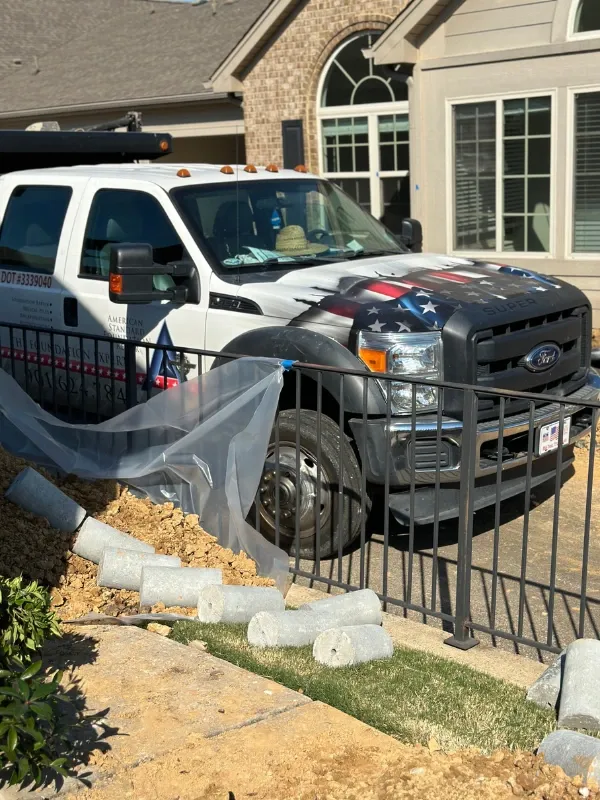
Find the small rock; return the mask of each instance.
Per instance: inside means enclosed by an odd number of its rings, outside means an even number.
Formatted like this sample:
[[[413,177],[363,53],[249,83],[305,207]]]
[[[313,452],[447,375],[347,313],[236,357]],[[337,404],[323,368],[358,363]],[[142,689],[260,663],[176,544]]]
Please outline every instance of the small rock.
[[[425,772],[425,768],[421,767],[416,767],[418,768],[413,768],[408,772],[412,775],[423,775]]]
[[[218,711],[218,713],[223,714],[225,713],[225,709],[223,708],[219,708]]]
[[[208,646],[206,641],[201,640],[193,640],[188,643],[188,647],[189,646],[201,651],[207,651]]]
[[[157,623],[149,623],[147,627],[148,631],[165,637],[169,636],[171,629],[168,625]]]
[[[590,789],[587,787],[583,787],[579,789],[579,795],[584,798],[588,798],[590,794]]]
[[[428,741],[428,748],[431,753],[441,751],[441,747],[437,740],[433,737]]]

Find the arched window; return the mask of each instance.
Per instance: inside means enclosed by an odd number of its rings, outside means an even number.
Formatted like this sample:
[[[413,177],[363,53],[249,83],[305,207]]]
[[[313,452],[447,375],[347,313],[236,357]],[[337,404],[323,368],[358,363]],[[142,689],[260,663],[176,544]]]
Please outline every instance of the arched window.
[[[320,148],[322,172],[349,194],[364,208],[378,218],[382,218],[391,230],[399,231],[402,219],[410,215],[408,90],[406,74],[399,68],[395,69],[376,65],[362,53],[371,48],[379,36],[380,32],[364,32],[350,38],[332,55],[323,72],[318,99],[318,114],[320,122]]]
[[[575,0],[576,4],[573,25],[573,34],[590,34],[596,32],[600,37],[600,4],[599,0]]]

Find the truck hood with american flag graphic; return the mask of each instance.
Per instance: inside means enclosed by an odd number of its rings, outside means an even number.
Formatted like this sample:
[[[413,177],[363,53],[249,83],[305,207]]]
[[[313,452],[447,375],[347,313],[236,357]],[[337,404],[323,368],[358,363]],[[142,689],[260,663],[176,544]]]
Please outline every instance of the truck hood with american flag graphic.
[[[283,275],[267,271],[241,286],[238,297],[244,297],[258,303],[264,315],[289,321],[289,325],[313,328],[346,343],[351,330],[369,330],[377,332],[418,332],[442,329],[451,316],[461,308],[478,307],[492,306],[496,311],[506,304],[508,308],[518,298],[562,290],[565,285],[556,279],[536,274],[519,268],[493,263],[426,254],[408,254],[363,259],[289,271]]]

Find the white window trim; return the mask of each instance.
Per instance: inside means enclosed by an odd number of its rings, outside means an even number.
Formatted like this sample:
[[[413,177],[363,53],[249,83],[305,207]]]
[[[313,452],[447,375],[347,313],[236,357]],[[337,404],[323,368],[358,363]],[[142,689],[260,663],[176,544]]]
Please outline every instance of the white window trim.
[[[567,260],[588,261],[598,261],[599,253],[583,253],[574,251],[574,219],[575,201],[574,197],[575,183],[575,124],[576,120],[575,109],[575,95],[582,94],[600,92],[600,84],[568,87],[567,92],[567,144],[566,151],[568,155],[566,179],[566,196],[565,211],[566,215],[565,226],[565,251]]]
[[[381,178],[398,177],[407,177],[409,170],[393,171],[382,171],[374,168],[367,172],[329,172],[325,170],[323,140],[323,121],[333,119],[348,117],[367,117],[368,123],[369,161],[371,165],[379,165],[379,150],[377,117],[385,115],[402,114],[409,115],[409,101],[401,101],[385,103],[321,107],[321,99],[325,81],[333,62],[341,51],[353,40],[363,35],[369,31],[362,31],[345,40],[333,52],[322,69],[317,88],[317,107],[316,111],[318,134],[318,158],[319,174],[330,180],[341,179],[370,179],[370,190],[371,212],[379,220],[384,212],[381,182]]]
[[[557,118],[557,88],[550,88],[545,90],[499,93],[491,95],[451,98],[446,99],[446,187],[447,227],[446,232],[447,252],[459,257],[488,259],[492,257],[531,259],[544,261],[554,259],[556,251],[556,195],[557,149],[556,145],[558,129]],[[455,236],[454,147],[454,119],[453,110],[455,106],[475,103],[496,102],[496,166],[503,165],[503,152],[502,103],[506,100],[551,96],[551,124],[550,191],[550,240],[548,253],[512,251],[505,251],[498,247],[502,227],[503,205],[503,190],[502,171],[497,171],[496,190],[496,234],[497,246],[495,250],[461,250],[454,247]]]
[[[598,38],[600,38],[600,30],[596,30],[592,31],[579,33],[574,31],[575,24],[575,20],[578,8],[579,8],[580,0],[572,0],[571,7],[569,13],[567,29],[567,41],[575,41],[588,40]]]
[[[384,210],[381,181],[384,178],[405,177],[409,174],[409,170],[387,171],[379,170],[379,143],[378,120],[380,116],[399,114],[409,115],[409,105],[408,100],[396,103],[380,104],[371,106],[329,107],[328,112],[333,108],[337,112],[341,109],[342,113],[332,113],[319,114],[318,126],[319,146],[319,173],[329,180],[361,178],[370,180],[370,191],[371,213],[377,220],[383,216]],[[323,134],[323,120],[342,118],[347,116],[368,118],[369,163],[378,167],[367,172],[326,172],[324,161]],[[351,114],[345,113],[351,109]],[[371,109],[366,113],[365,108]]]

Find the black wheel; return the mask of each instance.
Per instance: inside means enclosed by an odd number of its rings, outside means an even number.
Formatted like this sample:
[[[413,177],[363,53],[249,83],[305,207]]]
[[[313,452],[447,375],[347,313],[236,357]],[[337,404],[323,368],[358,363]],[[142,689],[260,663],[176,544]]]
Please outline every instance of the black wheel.
[[[343,549],[361,533],[361,470],[355,454],[347,438],[336,423],[328,417],[321,415],[320,430],[320,447],[318,443],[317,412],[302,409],[298,418],[295,410],[287,410],[279,413],[279,447],[276,446],[276,427],[272,433],[256,506],[251,513],[250,520],[254,522],[258,513],[261,532],[271,541],[276,542],[277,492],[277,472],[279,472],[279,546],[291,554],[314,561],[317,551],[317,539],[321,559],[337,555],[341,543]],[[342,489],[342,511],[340,524],[340,485]],[[369,509],[369,502],[365,500],[365,515]],[[279,470],[277,470],[277,448],[279,453]],[[317,458],[320,454],[320,471],[317,466]],[[317,538],[317,519],[320,534]]]

